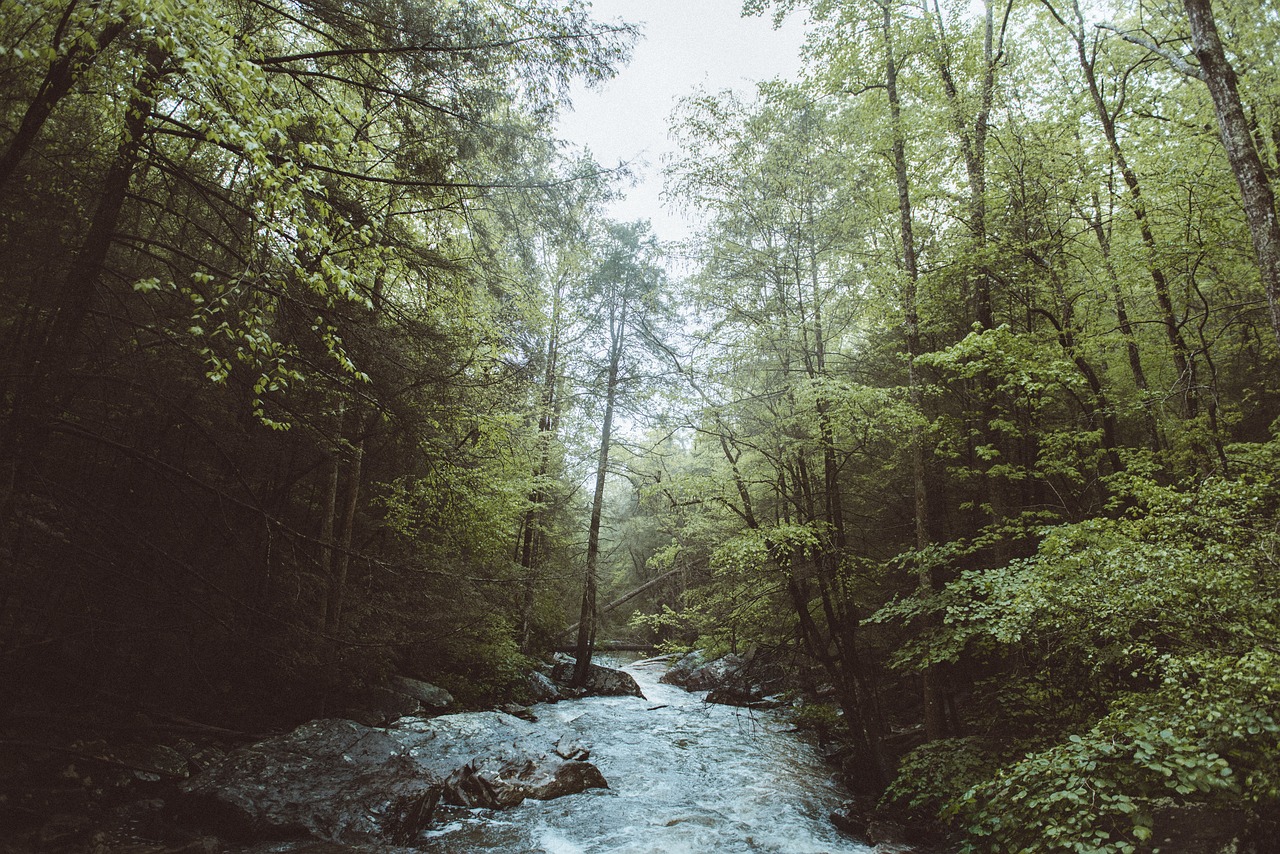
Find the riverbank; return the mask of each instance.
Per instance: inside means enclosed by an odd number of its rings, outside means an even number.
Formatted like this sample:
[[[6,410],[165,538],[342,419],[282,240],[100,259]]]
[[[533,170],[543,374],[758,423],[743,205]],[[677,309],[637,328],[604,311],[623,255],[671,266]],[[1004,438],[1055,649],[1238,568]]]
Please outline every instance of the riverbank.
[[[346,852],[408,850],[441,854],[469,851],[515,852],[686,851],[866,852],[870,848],[845,837],[828,819],[846,797],[816,746],[794,732],[789,722],[775,713],[706,704],[701,695],[657,682],[665,664],[638,662],[626,666],[639,682],[644,696],[592,697],[532,707],[534,723],[497,712],[480,713],[498,741],[508,741],[517,727],[536,752],[561,747],[596,767],[608,785],[546,802],[527,798],[503,811],[490,804],[438,803],[428,828],[394,844],[342,837],[283,840],[228,838],[206,816],[180,810],[187,774],[218,766],[246,748],[247,739],[233,733],[184,733],[148,750],[116,748],[104,740],[82,741],[71,746],[24,751],[21,761],[6,760],[3,778],[11,784],[18,777],[42,781],[43,792],[26,791],[26,805],[14,802],[12,784],[3,807],[10,817],[27,819],[0,846],[4,854],[38,851],[54,854],[239,854],[243,852]],[[381,740],[395,730],[362,728]]]

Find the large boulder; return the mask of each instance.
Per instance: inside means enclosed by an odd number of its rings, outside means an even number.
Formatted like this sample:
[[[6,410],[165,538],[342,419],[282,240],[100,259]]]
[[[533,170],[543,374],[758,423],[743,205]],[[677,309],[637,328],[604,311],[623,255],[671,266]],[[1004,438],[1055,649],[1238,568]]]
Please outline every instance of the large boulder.
[[[525,675],[523,687],[525,696],[530,703],[554,703],[563,700],[565,696],[558,685],[547,675],[534,669]]]
[[[185,782],[182,787],[192,817],[236,839],[278,839],[306,836],[329,840],[370,838],[397,844],[406,843],[428,824],[444,789],[441,776],[422,773],[405,742],[386,731],[339,719],[312,721],[289,733],[232,752],[223,763]]]
[[[693,672],[707,663],[706,654],[700,650],[694,650],[684,655],[674,662],[660,678],[660,682],[687,688],[687,682]]]
[[[581,689],[569,688],[576,664],[571,660],[557,662],[550,678],[561,687],[561,692],[575,696],[630,696],[643,697],[643,693],[634,678],[626,672],[594,664],[590,665],[586,685]]]
[[[391,679],[393,689],[418,701],[425,710],[432,713],[442,712],[455,704],[454,698],[447,690],[420,680],[401,676],[396,676]]]
[[[385,684],[371,688],[355,701],[355,705],[340,712],[341,716],[368,726],[384,725],[403,717],[442,714],[455,704],[455,700],[447,690],[421,680],[400,676],[394,676]]]
[[[314,721],[291,732],[232,752],[222,763],[182,783],[188,817],[238,839],[310,838],[329,841],[407,844],[430,823],[437,803],[503,808],[516,805],[526,797],[549,798],[607,785],[596,767],[554,753],[555,737],[529,723],[495,711],[426,718],[403,718],[388,728],[374,728],[339,719]]]
[[[707,660],[704,653],[700,651],[694,651],[681,658],[659,680],[664,683],[676,685],[690,691],[699,691],[738,685],[741,680],[740,675],[745,663],[742,657],[731,653],[714,660]]]
[[[405,716],[419,715],[422,711],[422,704],[415,698],[388,686],[378,686],[367,691],[358,701],[358,706],[339,712],[341,716],[369,726],[381,725]]]

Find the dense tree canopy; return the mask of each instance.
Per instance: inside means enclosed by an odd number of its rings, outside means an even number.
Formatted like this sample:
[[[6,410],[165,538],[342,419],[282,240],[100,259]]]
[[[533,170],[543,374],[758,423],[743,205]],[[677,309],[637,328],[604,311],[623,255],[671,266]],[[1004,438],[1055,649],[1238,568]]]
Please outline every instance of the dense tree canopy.
[[[473,705],[518,695],[521,672],[577,629],[583,667],[602,632],[684,647],[758,652],[812,689],[829,686],[860,781],[894,808],[941,825],[971,850],[1139,852],[1188,816],[1234,816],[1266,838],[1280,819],[1280,574],[1277,570],[1280,240],[1273,188],[1280,172],[1280,9],[1270,0],[1167,3],[1096,0],[747,0],[744,12],[810,16],[804,79],[686,97],[671,118],[682,152],[667,164],[668,195],[706,223],[684,248],[689,274],[674,276],[644,223],[616,224],[602,214],[614,177],[552,138],[569,81],[606,79],[626,58],[634,29],[595,21],[584,2],[253,0],[0,0],[0,674],[23,691],[14,704],[112,695],[218,720],[287,720],[336,709],[394,672],[430,678]]]
[[[6,660],[80,691],[84,681],[125,687],[149,682],[160,695],[200,697],[213,686],[251,705],[275,684],[308,689],[271,705],[299,713],[409,657],[429,671],[471,673],[478,648],[495,687],[514,670],[511,540],[537,476],[529,463],[541,454],[524,425],[534,419],[547,283],[566,273],[545,267],[537,233],[566,234],[604,190],[598,167],[559,156],[548,126],[570,78],[601,79],[624,57],[631,29],[593,22],[578,3],[71,3],[7,3],[3,18],[3,341],[3,634]]]

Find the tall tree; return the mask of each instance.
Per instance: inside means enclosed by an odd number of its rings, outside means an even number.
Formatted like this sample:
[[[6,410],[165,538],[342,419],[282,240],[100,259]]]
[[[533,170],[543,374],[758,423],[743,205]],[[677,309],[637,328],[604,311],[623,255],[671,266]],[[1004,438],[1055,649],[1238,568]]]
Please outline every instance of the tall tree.
[[[1212,97],[1223,145],[1240,190],[1269,307],[1273,333],[1280,343],[1280,223],[1277,219],[1275,198],[1267,172],[1256,147],[1250,123],[1245,114],[1238,87],[1236,72],[1227,57],[1215,20],[1210,0],[1183,0],[1189,20],[1195,54],[1199,62],[1198,76],[1204,81]]]
[[[603,388],[596,389],[603,398],[600,435],[589,515],[587,542],[583,573],[583,587],[576,643],[576,660],[572,685],[583,687],[589,678],[598,624],[599,560],[606,485],[613,439],[615,413],[632,373],[628,357],[646,337],[652,338],[662,298],[663,270],[659,265],[656,241],[647,234],[647,224],[608,224],[600,238],[599,256],[590,274],[588,295],[595,304],[596,319],[604,335]]]

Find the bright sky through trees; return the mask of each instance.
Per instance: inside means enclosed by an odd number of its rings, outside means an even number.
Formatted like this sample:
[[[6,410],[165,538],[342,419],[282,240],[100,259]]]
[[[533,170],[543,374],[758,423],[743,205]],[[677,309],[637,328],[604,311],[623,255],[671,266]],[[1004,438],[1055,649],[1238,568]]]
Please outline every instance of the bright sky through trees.
[[[662,204],[661,156],[673,149],[667,133],[667,120],[677,100],[700,87],[713,91],[728,88],[749,91],[757,81],[796,75],[800,66],[799,52],[804,36],[803,18],[794,15],[775,31],[770,16],[741,17],[742,0],[593,0],[594,13],[599,20],[622,20],[642,24],[643,38],[637,45],[631,63],[613,80],[592,90],[578,83],[572,93],[574,109],[563,116],[558,127],[560,136],[574,145],[587,147],[602,165],[631,164],[639,180],[614,207],[611,215],[624,221],[648,218],[661,241],[685,238],[692,223]]]

